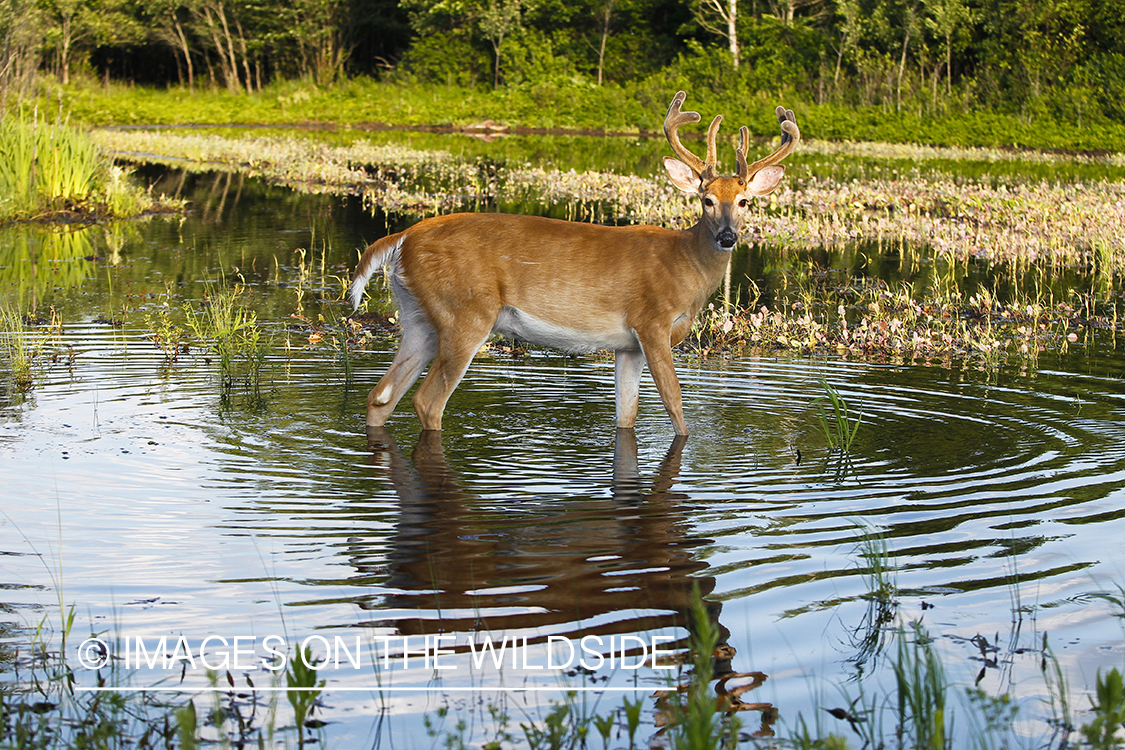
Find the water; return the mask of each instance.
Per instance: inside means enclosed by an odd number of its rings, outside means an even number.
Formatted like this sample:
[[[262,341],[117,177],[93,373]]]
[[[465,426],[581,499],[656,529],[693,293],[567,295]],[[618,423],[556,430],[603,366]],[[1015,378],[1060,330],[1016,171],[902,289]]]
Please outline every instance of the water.
[[[1096,670],[1124,663],[1120,608],[1097,593],[1120,593],[1125,484],[1125,400],[1120,355],[1110,348],[1041,358],[1039,369],[997,371],[880,365],[819,357],[759,356],[678,361],[690,438],[677,442],[647,375],[635,435],[614,430],[612,360],[537,352],[527,357],[480,356],[448,405],[440,441],[422,433],[406,400],[381,434],[363,432],[364,397],[394,355],[395,338],[385,333],[345,364],[332,349],[307,347],[308,330],[289,316],[336,318],[344,310],[336,300],[359,248],[394,224],[337,198],[300,196],[234,177],[208,175],[184,181],[196,207],[190,217],[48,236],[17,226],[0,234],[5,284],[61,316],[62,331],[35,328],[47,351],[26,394],[7,384],[0,400],[0,448],[4,469],[0,525],[5,653],[24,648],[42,619],[58,645],[58,601],[75,605],[76,625],[67,647],[75,665],[83,638],[96,635],[118,651],[117,671],[133,686],[208,688],[207,664],[262,687],[285,684],[263,658],[310,645],[330,690],[321,711],[329,744],[430,745],[420,718],[444,705],[477,718],[471,731],[488,738],[485,704],[503,705],[526,722],[569,687],[637,691],[653,721],[653,690],[666,685],[671,671],[652,668],[651,650],[681,651],[695,627],[690,608],[697,590],[734,653],[729,669],[769,677],[741,699],[772,705],[744,715],[745,732],[787,732],[801,716],[832,722],[819,708],[846,704],[862,676],[870,692],[889,687],[894,625],[919,620],[931,635],[955,684],[1011,692],[1022,706],[1020,732],[1037,738],[1050,732],[1041,664],[1044,635],[1070,684],[1069,700],[1080,723]],[[169,363],[147,338],[156,315],[203,296],[206,282],[247,285],[247,300],[274,339],[260,392],[224,388],[201,350]],[[862,422],[849,461],[829,451],[817,414],[823,379],[835,385]],[[888,601],[874,598],[862,540],[877,532],[886,541],[895,593]],[[479,651],[486,636],[509,645],[500,667]],[[0,680],[19,682],[28,666],[0,659]],[[590,694],[603,714],[619,704],[620,693]],[[94,671],[77,667],[79,685],[94,685]]]

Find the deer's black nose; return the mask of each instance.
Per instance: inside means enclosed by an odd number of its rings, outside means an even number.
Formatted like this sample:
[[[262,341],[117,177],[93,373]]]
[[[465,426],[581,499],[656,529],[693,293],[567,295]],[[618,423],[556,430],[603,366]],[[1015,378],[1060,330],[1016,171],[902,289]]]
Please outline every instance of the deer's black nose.
[[[728,228],[720,232],[717,236],[717,243],[724,249],[730,249],[734,247],[738,240],[738,236],[735,232]]]

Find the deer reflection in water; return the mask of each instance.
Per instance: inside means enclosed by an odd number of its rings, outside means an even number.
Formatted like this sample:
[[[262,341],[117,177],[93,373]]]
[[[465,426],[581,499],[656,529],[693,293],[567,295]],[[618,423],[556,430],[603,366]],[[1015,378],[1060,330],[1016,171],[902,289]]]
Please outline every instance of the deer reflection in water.
[[[489,633],[517,634],[528,643],[545,643],[549,635],[578,640],[586,636],[608,637],[662,631],[695,632],[693,603],[703,596],[704,610],[719,634],[712,670],[723,710],[755,709],[763,712],[760,733],[767,736],[776,713],[771,704],[743,704],[737,695],[764,682],[765,674],[737,672],[731,663],[736,651],[726,643],[730,632],[719,623],[722,603],[706,600],[717,584],[695,551],[712,543],[691,535],[689,496],[672,490],[679,471],[686,437],[676,436],[647,489],[639,474],[636,436],[632,430],[617,430],[608,494],[596,488],[580,497],[545,496],[500,506],[474,494],[447,464],[439,431],[423,431],[408,461],[383,427],[367,427],[372,463],[387,475],[401,503],[389,551],[381,539],[368,548],[357,538],[350,543],[351,564],[362,574],[372,577],[388,593],[358,604],[376,616],[363,625],[394,629],[399,636],[460,634],[452,651],[465,653],[469,638]],[[725,687],[736,676],[754,679],[744,690]],[[690,635],[663,647],[688,653]]]

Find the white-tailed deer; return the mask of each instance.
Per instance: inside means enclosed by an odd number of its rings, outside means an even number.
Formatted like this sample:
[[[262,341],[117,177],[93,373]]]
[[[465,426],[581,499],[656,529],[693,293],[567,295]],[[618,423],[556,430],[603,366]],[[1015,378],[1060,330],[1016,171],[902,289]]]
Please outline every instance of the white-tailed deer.
[[[785,173],[781,163],[801,138],[792,111],[776,108],[782,132],[781,145],[773,154],[747,165],[748,129],[741,127],[735,176],[716,176],[716,136],[722,117],[716,115],[708,131],[706,158],[702,160],[683,146],[676,132],[681,125],[700,121],[699,113],[680,111],[686,94],[679,91],[671,103],[663,128],[677,159],[664,157],[665,168],[677,189],[700,198],[704,214],[695,226],[682,232],[653,226],[611,227],[522,215],[456,214],[431,218],[371,244],[363,253],[348,294],[357,309],[370,276],[384,265],[400,314],[402,341],[392,364],[368,397],[366,423],[380,427],[429,363],[431,368],[412,399],[424,430],[440,430],[444,406],[482,345],[492,332],[572,352],[615,351],[617,427],[631,430],[636,418],[641,373],[646,362],[677,434],[687,435],[671,348],[686,338],[695,316],[721,281],[752,197],[772,193]]]

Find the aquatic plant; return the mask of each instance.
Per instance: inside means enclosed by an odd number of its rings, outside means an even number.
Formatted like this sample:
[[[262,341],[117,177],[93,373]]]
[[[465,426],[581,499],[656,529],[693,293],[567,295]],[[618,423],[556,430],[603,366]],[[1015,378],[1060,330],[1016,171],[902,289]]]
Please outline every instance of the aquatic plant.
[[[6,305],[0,307],[0,343],[2,343],[2,350],[10,366],[12,381],[17,391],[24,392],[31,388],[33,381],[32,364],[33,352],[28,340],[28,333],[25,328],[22,315]]]
[[[862,412],[853,422],[849,416],[848,404],[836,387],[821,379],[820,384],[825,395],[812,402],[818,407],[817,416],[831,451],[840,451],[845,454],[849,454],[862,419]],[[825,408],[826,402],[830,410]]]
[[[1099,668],[1096,678],[1095,696],[1091,701],[1095,719],[1082,727],[1082,734],[1091,747],[1100,750],[1109,750],[1120,746],[1118,733],[1125,724],[1125,685],[1120,671],[1115,667],[1104,674]]]
[[[910,635],[905,628],[900,627],[897,634],[898,649],[893,668],[896,683],[898,728],[899,743],[913,748],[939,750],[945,749],[948,732],[946,708],[948,685],[942,663],[932,645],[931,637],[920,622],[910,622]]]
[[[300,745],[304,744],[304,730],[312,725],[310,718],[318,703],[319,697],[326,683],[324,679],[319,680],[314,658],[310,649],[306,646],[295,658],[289,660],[286,675],[287,687],[286,696],[293,709]]]
[[[165,302],[158,309],[155,315],[146,310],[144,317],[147,329],[146,337],[162,352],[167,363],[174,363],[180,355],[187,352],[188,348],[185,330],[175,323],[172,319],[169,305]]]
[[[857,522],[856,527],[861,536],[854,546],[854,553],[860,558],[857,565],[864,582],[865,590],[861,597],[866,603],[865,611],[859,623],[849,630],[850,645],[856,652],[846,660],[854,666],[859,677],[869,671],[869,662],[879,657],[885,644],[888,630],[898,614],[898,596],[897,569],[890,554],[885,535],[877,529]]]
[[[9,362],[13,386],[18,393],[27,393],[34,386],[36,367],[63,360],[68,366],[73,363],[74,350],[59,344],[62,327],[61,318],[55,309],[51,308],[47,317],[41,317],[33,313],[24,313],[6,303],[0,303],[0,351]]]
[[[59,119],[54,122],[39,118],[37,111],[30,118],[8,113],[0,119],[0,220],[36,218],[44,218],[56,212],[64,212],[116,216],[133,216],[148,210],[171,209],[173,204],[153,199],[129,180],[127,172],[102,154],[88,134]]]
[[[768,241],[786,248],[836,247],[863,240],[888,245],[908,243],[931,248],[936,256],[956,260],[976,258],[994,262],[1046,262],[1058,266],[1098,258],[1102,265],[1116,270],[1125,267],[1125,188],[1118,182],[1067,184],[1031,179],[974,180],[938,173],[930,177],[903,173],[888,175],[878,172],[859,179],[795,173],[791,183],[771,196],[746,236],[752,242]],[[98,131],[98,141],[124,158],[209,169],[231,169],[312,192],[363,193],[365,201],[386,211],[420,216],[490,200],[512,205],[531,200],[560,208],[562,217],[599,221],[648,223],[681,229],[694,222],[693,210],[663,177],[552,169],[522,165],[502,165],[485,178],[476,162],[456,159],[447,153],[368,144],[358,137],[351,145],[331,147],[302,138],[231,138],[136,131]],[[813,146],[837,154],[871,147],[836,144]],[[931,158],[928,154],[906,153],[907,158]]]
[[[232,288],[210,288],[201,306],[188,301],[183,304],[187,328],[197,339],[202,347],[217,356],[224,394],[228,394],[235,384],[241,382],[255,394],[259,393],[263,368],[270,348],[270,342],[257,322],[257,315],[239,300],[247,291],[244,286],[237,285]]]

